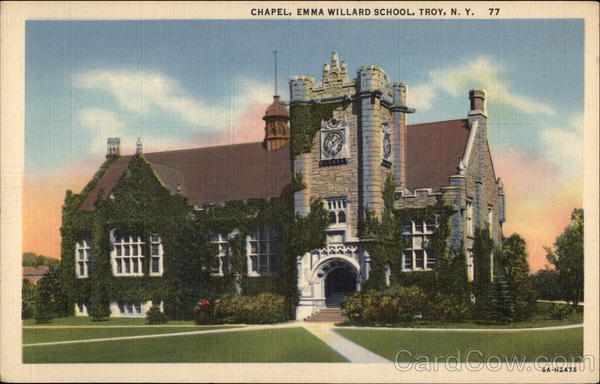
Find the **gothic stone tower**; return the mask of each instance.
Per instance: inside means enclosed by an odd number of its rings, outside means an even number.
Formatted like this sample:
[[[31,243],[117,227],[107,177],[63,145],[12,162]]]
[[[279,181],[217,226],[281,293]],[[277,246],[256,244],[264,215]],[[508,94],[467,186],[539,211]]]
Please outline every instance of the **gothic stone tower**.
[[[406,138],[406,113],[414,111],[406,107],[407,86],[401,83],[391,83],[383,69],[377,66],[364,66],[358,70],[356,79],[349,79],[346,61],[339,62],[338,55],[333,52],[330,64],[324,64],[321,83],[317,83],[314,78],[305,76],[293,77],[290,82],[290,103],[292,107],[303,105],[337,105],[330,120],[320,122],[320,128],[313,138],[310,151],[297,155],[294,161],[294,172],[301,175],[306,188],[295,193],[295,209],[300,214],[308,214],[311,198],[323,198],[330,215],[330,225],[327,231],[327,246],[304,255],[299,261],[299,287],[302,296],[296,317],[303,318],[324,306],[335,306],[346,293],[360,289],[360,285],[368,278],[369,257],[360,249],[358,235],[358,221],[367,211],[379,216],[383,207],[382,192],[386,176],[391,173],[402,187],[406,179],[406,155],[403,149]],[[292,130],[295,123],[292,118]]]

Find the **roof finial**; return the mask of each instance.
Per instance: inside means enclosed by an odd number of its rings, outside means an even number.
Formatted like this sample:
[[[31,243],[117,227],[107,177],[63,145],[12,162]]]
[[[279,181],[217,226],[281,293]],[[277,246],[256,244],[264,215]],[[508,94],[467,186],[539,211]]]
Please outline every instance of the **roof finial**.
[[[276,50],[272,53],[274,53],[274,89],[275,91],[274,96],[278,96],[278,78],[277,80],[278,74],[277,56],[277,52]]]
[[[136,154],[142,154],[142,142],[140,137],[138,137],[136,144]]]

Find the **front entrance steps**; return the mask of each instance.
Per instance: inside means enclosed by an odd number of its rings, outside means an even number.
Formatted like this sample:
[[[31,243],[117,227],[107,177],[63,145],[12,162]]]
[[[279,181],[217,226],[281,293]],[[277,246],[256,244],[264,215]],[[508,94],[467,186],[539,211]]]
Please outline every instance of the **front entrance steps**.
[[[342,323],[346,321],[346,320],[340,308],[323,308],[310,316],[303,321],[310,322],[321,322]]]

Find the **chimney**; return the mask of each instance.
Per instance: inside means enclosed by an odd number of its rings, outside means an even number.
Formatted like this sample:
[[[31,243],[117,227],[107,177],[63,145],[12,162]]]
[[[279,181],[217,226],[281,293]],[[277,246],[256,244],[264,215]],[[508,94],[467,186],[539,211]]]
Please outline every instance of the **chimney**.
[[[114,137],[112,138],[108,138],[107,141],[107,152],[106,156],[107,158],[113,156],[119,156],[120,154],[120,138],[118,137]]]
[[[486,91],[482,89],[473,89],[469,91],[470,107],[469,116],[474,115],[482,115],[487,117],[486,95]]]

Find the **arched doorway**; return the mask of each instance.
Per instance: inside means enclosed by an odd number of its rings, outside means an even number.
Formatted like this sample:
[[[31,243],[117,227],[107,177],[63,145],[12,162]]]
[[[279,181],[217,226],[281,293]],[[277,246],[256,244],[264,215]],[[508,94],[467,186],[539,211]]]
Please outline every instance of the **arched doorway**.
[[[355,272],[351,266],[345,263],[340,263],[330,270],[325,277],[325,289],[326,307],[339,307],[347,295],[356,292],[357,288],[357,277]]]

